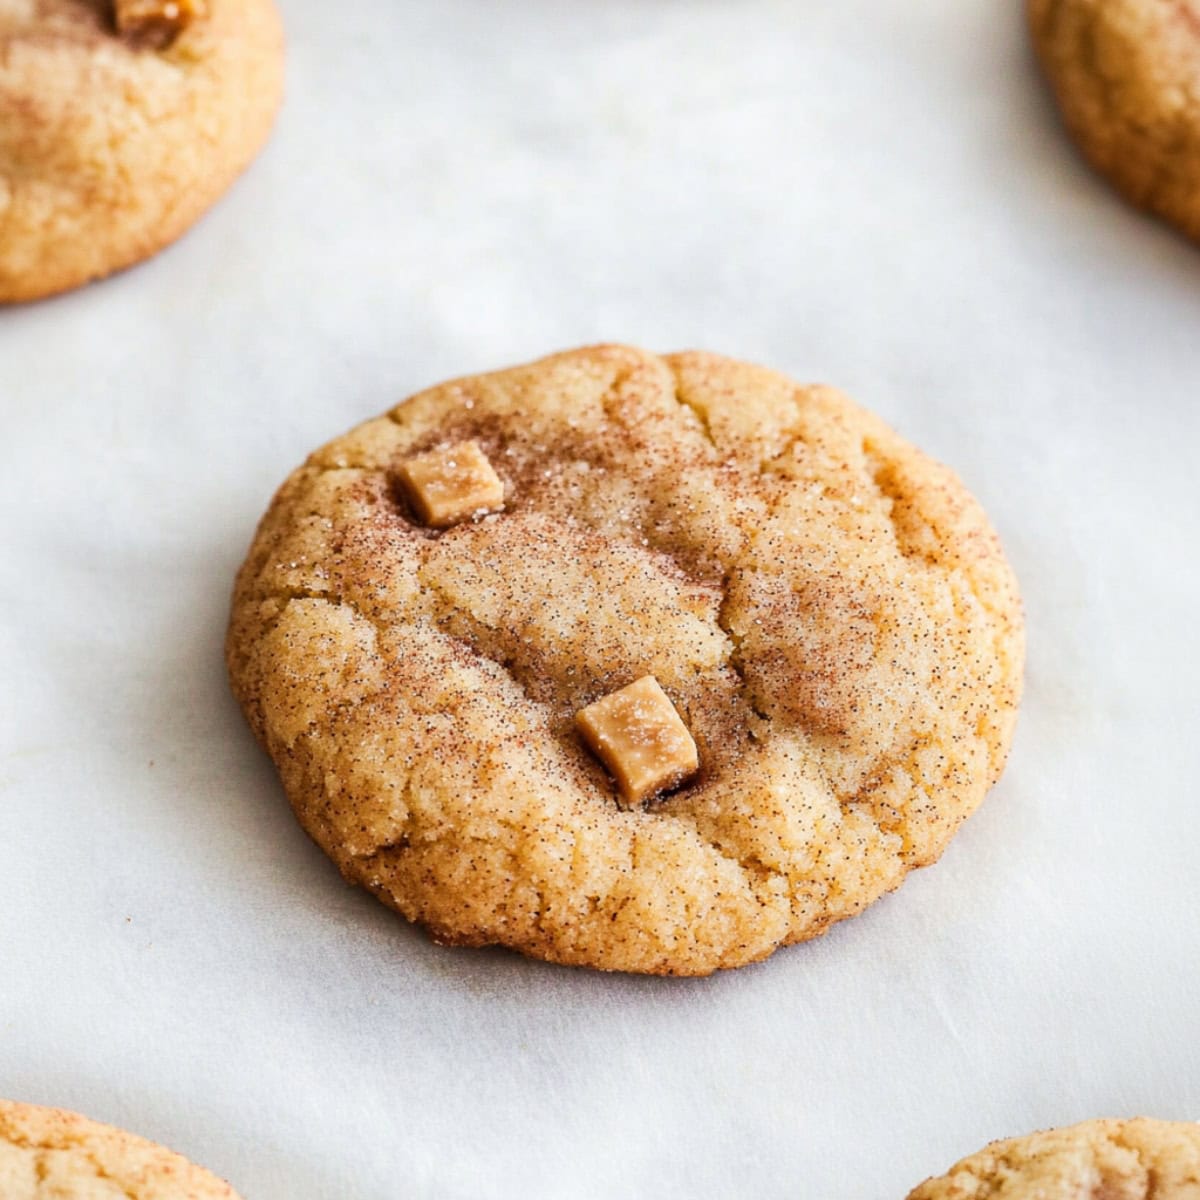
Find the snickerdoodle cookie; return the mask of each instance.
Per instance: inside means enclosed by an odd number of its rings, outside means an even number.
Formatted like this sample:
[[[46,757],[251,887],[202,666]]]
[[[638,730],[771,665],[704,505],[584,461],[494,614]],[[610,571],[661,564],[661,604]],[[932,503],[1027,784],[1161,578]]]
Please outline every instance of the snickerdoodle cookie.
[[[1200,0],[1027,0],[1034,43],[1068,126],[1089,160],[1133,202],[1172,221],[1191,237],[1200,239]]]
[[[236,1194],[226,1183],[161,1146],[114,1127],[100,1124],[70,1112],[0,1100],[0,1197],[9,1200],[237,1200]]]
[[[955,1165],[945,1175],[925,1182],[911,1193],[907,1200],[1143,1200],[1200,1200],[1200,1125],[1143,1119],[1098,1120],[994,1143]]]
[[[265,142],[282,94],[283,35],[273,0],[71,0],[0,0],[0,302],[29,300],[71,288],[140,261],[179,237],[222,195]]]
[[[656,355],[607,345],[425,390],[318,451],[284,483],[263,519],[236,584],[226,655],[233,686],[304,827],[347,876],[448,944],[503,944],[551,961],[638,972],[701,974],[762,959],[779,945],[813,937],[898,885],[908,870],[934,861],[1001,771],[1013,730],[1022,673],[1022,619],[1015,581],[986,516],[957,479],[838,392],[710,354]]]

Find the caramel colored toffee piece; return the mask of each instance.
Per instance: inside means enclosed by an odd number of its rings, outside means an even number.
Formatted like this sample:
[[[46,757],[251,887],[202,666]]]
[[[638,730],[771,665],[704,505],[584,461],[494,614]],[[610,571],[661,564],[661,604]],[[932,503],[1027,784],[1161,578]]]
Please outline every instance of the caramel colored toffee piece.
[[[399,470],[399,479],[419,519],[428,526],[443,527],[502,508],[504,500],[504,485],[475,441],[466,441],[446,448],[428,451],[405,462]]]
[[[667,695],[652,676],[646,676],[582,709],[576,716],[576,722],[588,744],[617,780],[623,798],[628,806],[637,804],[683,781],[695,772],[699,764],[696,745]]]
[[[115,18],[118,31],[141,42],[152,42],[160,46],[167,45],[195,20],[206,15],[206,6],[203,0],[115,0]]]
[[[1014,580],[989,521],[958,479],[837,391],[707,353],[659,355],[604,345],[430,388],[319,449],[281,486],[259,528],[236,585],[226,651],[232,685],[303,826],[349,878],[448,944],[499,944],[552,961],[616,970],[697,975],[753,961],[854,914],[937,857],[1001,772],[1015,723],[1023,656],[1022,614]]]

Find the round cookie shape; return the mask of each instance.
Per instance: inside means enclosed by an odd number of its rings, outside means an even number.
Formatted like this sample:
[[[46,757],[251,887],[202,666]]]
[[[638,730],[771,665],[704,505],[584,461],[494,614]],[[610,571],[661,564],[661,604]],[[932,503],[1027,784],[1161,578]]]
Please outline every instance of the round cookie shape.
[[[0,1100],[0,1195],[6,1200],[239,1200],[230,1186],[177,1154],[143,1138],[67,1111]]]
[[[1128,1120],[1097,1120],[997,1142],[956,1164],[945,1175],[926,1181],[909,1194],[907,1200],[1118,1200],[1198,1200],[1200,1196],[1200,1125],[1140,1118]]]
[[[224,193],[266,141],[283,91],[283,34],[273,0],[158,0],[167,14],[197,9],[196,16],[174,33],[148,19],[121,32],[111,0],[0,0],[0,303],[37,299],[97,279],[147,258],[179,237]],[[154,9],[151,0],[118,0],[118,5]]]
[[[1028,14],[1035,47],[1068,127],[1090,162],[1111,180],[1130,201],[1169,220],[1194,239],[1200,239],[1200,0],[1028,0]]]
[[[305,828],[348,878],[449,944],[505,945],[547,960],[614,970],[697,975],[762,959],[780,945],[813,937],[898,885],[908,870],[934,861],[1001,771],[1015,722],[1023,660],[1022,616],[1014,578],[986,517],[958,480],[839,393],[708,353],[657,355],[604,345],[431,388],[320,449],[282,485],[262,522],[236,584],[226,655],[233,688]],[[681,770],[660,771],[677,790],[632,804],[581,735],[580,711],[624,689],[652,707]],[[474,443],[503,485],[502,507],[492,498],[447,528],[422,525],[399,483],[433,451]]]

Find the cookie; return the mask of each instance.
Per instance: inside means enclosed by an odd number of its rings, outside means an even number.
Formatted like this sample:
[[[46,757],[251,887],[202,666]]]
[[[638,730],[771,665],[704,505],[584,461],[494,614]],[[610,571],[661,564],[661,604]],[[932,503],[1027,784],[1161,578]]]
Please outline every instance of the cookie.
[[[1200,239],[1200,0],[1028,0],[1028,13],[1035,46],[1069,128],[1088,159],[1136,205],[1165,217],[1193,238]]]
[[[959,1162],[941,1177],[928,1180],[910,1193],[908,1200],[1148,1200],[1200,1200],[1200,1125],[1140,1118],[1131,1120],[1098,1120],[993,1143],[984,1150]]]
[[[0,1198],[11,1200],[238,1200],[230,1186],[168,1149],[124,1131],[66,1111],[0,1100]]]
[[[30,300],[69,289],[143,260],[179,237],[222,195],[264,144],[282,95],[283,32],[272,0],[133,0],[17,0],[0,0],[0,302]]]
[[[303,826],[348,878],[449,944],[500,944],[559,963],[635,972],[701,974],[754,961],[854,914],[937,856],[1001,771],[1013,729],[1023,666],[1022,618],[1015,581],[988,520],[957,478],[839,393],[711,354],[657,355],[608,345],[428,389],[317,451],[283,484],[262,521],[236,584],[226,656],[233,687]]]

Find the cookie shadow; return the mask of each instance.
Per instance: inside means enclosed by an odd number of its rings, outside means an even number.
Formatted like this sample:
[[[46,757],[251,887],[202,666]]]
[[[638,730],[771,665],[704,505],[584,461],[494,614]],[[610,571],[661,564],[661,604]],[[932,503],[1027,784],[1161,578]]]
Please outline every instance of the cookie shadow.
[[[256,741],[232,693],[224,662],[224,644],[233,580],[243,555],[247,529],[205,546],[190,545],[187,560],[160,568],[177,579],[173,587],[164,582],[160,591],[176,598],[155,639],[156,658],[128,720],[161,814],[160,826],[186,831],[187,852],[208,890],[222,897],[244,897],[252,914],[289,914],[291,921],[352,922],[397,942],[397,954],[425,939],[359,889],[349,885],[296,821],[271,760]],[[192,586],[179,586],[178,576],[191,576]]]
[[[629,995],[721,989],[729,971],[698,979],[606,973],[534,960],[502,947],[468,948],[441,945],[359,887],[349,884],[296,821],[270,758],[256,742],[230,690],[222,654],[232,582],[243,552],[242,537],[235,535],[189,549],[189,558],[160,568],[177,583],[155,590],[175,597],[154,640],[153,667],[138,689],[139,700],[126,715],[133,742],[134,767],[144,775],[157,811],[150,831],[168,842],[146,852],[175,857],[183,842],[204,896],[213,897],[215,924],[235,919],[234,905],[243,905],[248,919],[263,920],[264,938],[348,937],[386,990],[388,971],[410,987],[415,972],[434,985],[481,998],[545,991],[545,998],[597,988]],[[298,985],[312,966],[303,954],[281,954],[273,963]],[[178,576],[193,576],[194,586],[179,586]]]

